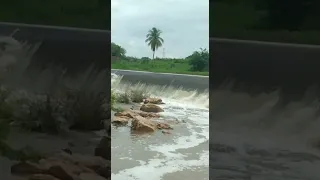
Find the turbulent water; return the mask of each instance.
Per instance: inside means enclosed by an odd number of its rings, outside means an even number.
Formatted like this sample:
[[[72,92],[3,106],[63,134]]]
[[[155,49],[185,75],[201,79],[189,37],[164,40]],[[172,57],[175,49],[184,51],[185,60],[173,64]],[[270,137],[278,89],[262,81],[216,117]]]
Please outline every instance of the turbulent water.
[[[112,128],[112,180],[171,180],[182,179],[191,180],[198,179],[204,180],[209,179],[209,113],[208,108],[209,100],[208,93],[187,92],[185,91],[168,87],[161,87],[138,84],[132,85],[127,83],[121,82],[121,78],[113,75],[112,86],[114,90],[122,91],[129,88],[138,89],[143,89],[155,97],[161,97],[166,104],[161,105],[165,112],[161,113],[161,119],[164,121],[172,120],[181,122],[173,125],[174,130],[171,131],[172,134],[165,135],[160,132],[146,135],[135,135],[130,133],[130,127]]]
[[[252,97],[243,93],[235,93],[227,91],[213,92],[210,98],[212,102],[210,105],[210,133],[212,133],[210,140],[210,179],[219,180],[316,180],[320,179],[320,151],[313,146],[315,142],[320,141],[320,126],[318,106],[319,103],[316,101],[307,105],[302,102],[291,103],[287,108],[278,110],[274,109],[276,103],[278,99],[278,93],[262,94],[260,96]],[[306,100],[308,99],[308,95],[306,95]]]

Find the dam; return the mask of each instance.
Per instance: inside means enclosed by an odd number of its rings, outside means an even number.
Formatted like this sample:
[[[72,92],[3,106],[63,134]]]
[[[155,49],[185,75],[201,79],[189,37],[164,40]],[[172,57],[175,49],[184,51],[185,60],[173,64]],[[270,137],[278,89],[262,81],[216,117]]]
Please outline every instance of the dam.
[[[268,179],[287,180],[291,179],[302,180],[307,179],[314,180],[319,179],[320,175],[317,170],[320,165],[320,153],[318,144],[320,135],[318,129],[320,124],[319,113],[319,90],[320,46],[262,42],[215,38],[210,38],[210,133],[213,134],[210,139],[210,174],[212,179],[237,179],[241,180],[258,179]]]

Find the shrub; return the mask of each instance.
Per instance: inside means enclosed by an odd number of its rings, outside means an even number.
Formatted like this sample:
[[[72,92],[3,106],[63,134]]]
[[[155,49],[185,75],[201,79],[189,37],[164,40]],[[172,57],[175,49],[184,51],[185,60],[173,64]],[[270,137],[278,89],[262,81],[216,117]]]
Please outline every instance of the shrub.
[[[191,71],[203,71],[208,70],[209,64],[209,54],[208,50],[200,48],[200,51],[195,51],[192,55],[188,57],[190,66],[191,66]]]
[[[22,108],[19,113],[17,113],[14,119],[18,124],[20,127],[26,130],[32,131],[43,132],[52,134],[56,134],[60,132],[61,128],[61,121],[59,121],[59,110],[60,106],[57,101],[52,101],[52,97],[48,95],[47,94],[45,100],[43,97],[39,97],[35,99],[29,99],[23,106],[22,104]]]
[[[129,103],[131,102],[130,93],[126,91],[127,92],[119,93],[116,95],[116,101],[120,103],[130,104]]]
[[[66,119],[73,121],[70,127],[71,129],[86,130],[100,130],[104,128],[103,121],[110,119],[109,107],[110,105],[107,99],[108,95],[100,92],[96,92],[88,90],[78,90],[73,92],[72,96],[70,96],[66,99],[65,108],[63,108],[71,113]]]
[[[149,96],[144,90],[140,89],[133,89],[131,90],[130,91],[130,95],[132,102],[138,103],[143,102],[143,100],[149,97]]]

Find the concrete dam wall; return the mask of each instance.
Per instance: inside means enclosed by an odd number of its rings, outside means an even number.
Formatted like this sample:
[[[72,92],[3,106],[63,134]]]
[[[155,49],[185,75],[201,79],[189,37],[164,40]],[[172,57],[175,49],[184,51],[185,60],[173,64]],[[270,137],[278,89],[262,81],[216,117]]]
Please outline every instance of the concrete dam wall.
[[[112,69],[112,73],[123,76],[122,80],[125,81],[132,83],[139,83],[139,82],[148,84],[153,85],[168,86],[172,86],[178,88],[182,87],[183,89],[190,90],[194,90],[203,91],[208,90],[209,86],[209,77],[204,76],[188,75],[175,74],[167,73],[157,73],[141,71],[122,70],[116,69]]]
[[[314,96],[319,97],[320,93],[320,46],[312,45],[305,45],[263,42],[214,38],[210,38],[210,85],[210,89],[215,90],[221,88],[226,88],[225,84],[232,81],[231,91],[246,92],[253,95],[261,93],[268,93],[280,89],[281,99],[285,104],[291,101],[300,100],[305,94],[308,88],[314,87]]]
[[[33,56],[31,66],[37,66],[41,67],[52,63],[60,65],[72,73],[81,73],[90,66],[94,64],[96,68],[103,69],[110,69],[110,61],[111,35],[110,31],[103,30],[83,29],[79,28],[57,27],[52,26],[32,25],[0,22],[0,36],[7,36],[18,28],[18,31],[13,36],[13,38],[19,41],[26,41],[31,44],[42,43]]]

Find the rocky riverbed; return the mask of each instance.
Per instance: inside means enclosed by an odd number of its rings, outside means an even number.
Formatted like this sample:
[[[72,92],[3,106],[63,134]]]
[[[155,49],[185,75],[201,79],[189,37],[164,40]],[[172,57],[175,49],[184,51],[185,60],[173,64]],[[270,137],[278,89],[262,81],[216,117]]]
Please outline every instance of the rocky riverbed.
[[[132,180],[147,180],[151,179],[155,180],[194,179],[200,179],[205,180],[209,178],[208,163],[208,109],[184,104],[180,102],[169,99],[159,99],[155,102],[156,98],[151,99],[146,99],[144,103],[119,104],[121,111],[117,112],[113,112],[112,123],[113,121],[112,138],[112,179],[119,180],[125,179]],[[149,172],[147,177],[145,172]]]

